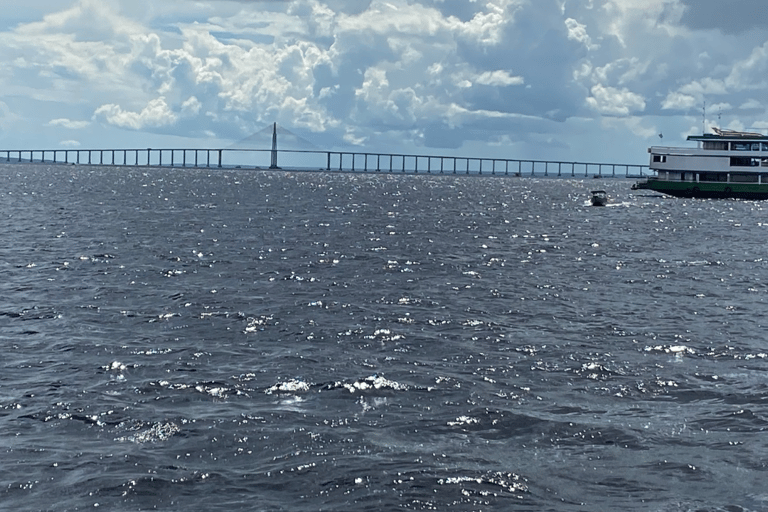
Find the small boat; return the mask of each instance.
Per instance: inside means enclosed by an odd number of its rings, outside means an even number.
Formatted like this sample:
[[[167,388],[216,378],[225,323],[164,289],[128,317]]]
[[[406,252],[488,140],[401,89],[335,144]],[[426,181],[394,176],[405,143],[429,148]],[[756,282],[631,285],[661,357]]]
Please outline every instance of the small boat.
[[[655,174],[643,182],[635,183],[633,190],[648,189],[677,197],[696,198],[723,198],[768,199],[768,136],[758,133],[727,130],[712,128],[712,134],[691,135],[686,140],[698,143],[699,148],[661,147],[652,147],[648,149],[650,156],[650,168]]]
[[[604,206],[608,203],[608,198],[606,192],[602,190],[595,190],[591,192],[591,204],[594,206]]]

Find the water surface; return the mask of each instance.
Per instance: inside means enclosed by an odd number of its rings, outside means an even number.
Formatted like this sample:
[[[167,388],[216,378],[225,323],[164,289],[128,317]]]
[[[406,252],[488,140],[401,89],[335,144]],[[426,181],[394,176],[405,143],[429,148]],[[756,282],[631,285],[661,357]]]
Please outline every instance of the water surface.
[[[765,202],[672,199],[630,190],[629,181],[117,168],[14,164],[0,167],[0,492],[2,508],[35,510],[251,510],[290,511],[429,510],[763,510],[768,509],[765,304],[768,264],[764,261],[768,219]],[[589,207],[589,191],[598,184],[612,196],[609,208]]]

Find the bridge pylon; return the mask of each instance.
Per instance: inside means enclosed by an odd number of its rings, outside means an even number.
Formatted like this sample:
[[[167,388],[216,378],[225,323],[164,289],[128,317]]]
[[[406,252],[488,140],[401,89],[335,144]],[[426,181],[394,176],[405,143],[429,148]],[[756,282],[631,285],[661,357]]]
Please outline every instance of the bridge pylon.
[[[277,162],[277,157],[278,153],[277,146],[277,140],[276,121],[273,125],[272,143],[271,154],[271,160],[270,169],[279,169]]]

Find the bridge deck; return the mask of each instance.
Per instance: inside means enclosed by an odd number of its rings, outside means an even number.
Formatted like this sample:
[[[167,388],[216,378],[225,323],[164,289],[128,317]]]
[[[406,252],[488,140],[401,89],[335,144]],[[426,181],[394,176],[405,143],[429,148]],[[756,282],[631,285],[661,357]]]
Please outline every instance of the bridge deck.
[[[548,161],[542,160],[400,154],[327,151],[242,149],[200,149],[147,148],[143,149],[66,149],[44,150],[0,150],[0,163],[41,163],[91,165],[165,167],[266,169],[286,169],[308,171],[375,172],[417,174],[459,174],[512,176],[607,177],[643,178],[650,174],[648,165],[582,162]]]

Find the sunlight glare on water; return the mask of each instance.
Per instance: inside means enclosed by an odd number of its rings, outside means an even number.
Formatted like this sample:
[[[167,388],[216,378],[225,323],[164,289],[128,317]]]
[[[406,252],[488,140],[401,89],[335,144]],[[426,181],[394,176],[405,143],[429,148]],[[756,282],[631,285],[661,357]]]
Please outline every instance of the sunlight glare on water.
[[[590,180],[111,168],[14,164],[0,167],[0,224],[5,242],[0,249],[0,341],[3,351],[0,381],[0,503],[9,509],[232,510],[637,510],[761,510],[766,508],[766,352],[764,314],[768,275],[763,246],[768,224],[764,202],[671,199],[632,191],[627,180],[601,180],[612,201],[608,208],[589,207]]]

